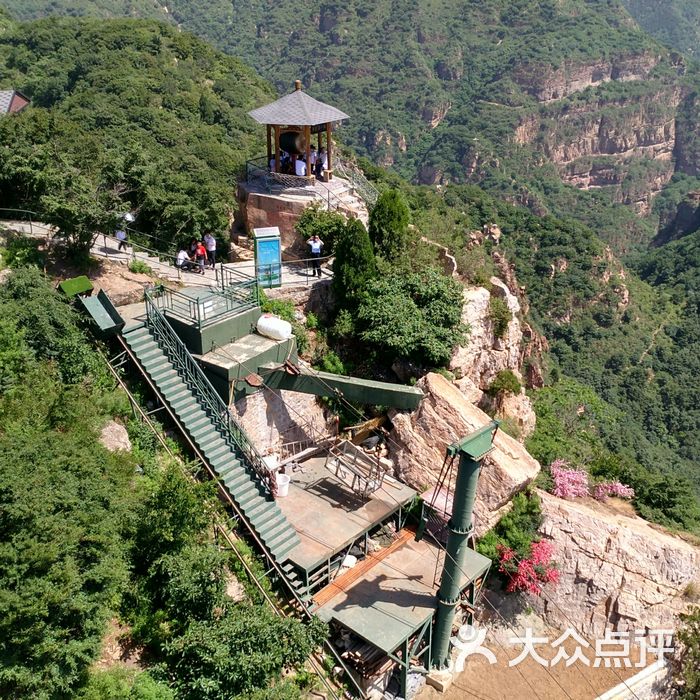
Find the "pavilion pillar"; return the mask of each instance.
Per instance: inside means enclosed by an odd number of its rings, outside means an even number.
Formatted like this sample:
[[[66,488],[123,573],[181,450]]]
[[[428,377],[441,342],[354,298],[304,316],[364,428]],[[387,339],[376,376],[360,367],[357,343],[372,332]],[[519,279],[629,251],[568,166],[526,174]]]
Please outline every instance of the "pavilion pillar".
[[[267,137],[267,158],[266,167],[269,167],[271,161],[273,157],[272,144],[272,128],[270,124],[266,125]]]
[[[275,172],[278,173],[280,172],[280,125],[274,125],[274,137],[275,159]]]
[[[327,121],[326,126],[326,139],[327,161],[327,180],[332,180],[332,148],[331,127],[331,123]]]
[[[305,125],[304,128],[305,153],[306,163],[306,173],[307,177],[313,178],[313,174],[312,169],[310,158],[311,150],[310,152],[311,142],[311,131],[309,125]]]

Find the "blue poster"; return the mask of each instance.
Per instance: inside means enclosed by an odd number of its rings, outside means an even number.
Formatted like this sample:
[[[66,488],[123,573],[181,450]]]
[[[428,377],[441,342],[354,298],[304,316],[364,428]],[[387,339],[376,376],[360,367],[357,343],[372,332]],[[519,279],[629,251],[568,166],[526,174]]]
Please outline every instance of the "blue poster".
[[[281,247],[279,238],[273,238],[269,239],[257,239],[256,273],[259,285],[266,288],[281,286]]]

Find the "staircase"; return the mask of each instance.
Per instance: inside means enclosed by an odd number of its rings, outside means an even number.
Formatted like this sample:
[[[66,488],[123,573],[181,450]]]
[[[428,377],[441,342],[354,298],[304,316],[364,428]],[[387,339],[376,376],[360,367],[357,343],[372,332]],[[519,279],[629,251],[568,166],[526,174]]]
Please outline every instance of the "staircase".
[[[176,417],[181,429],[190,439],[205,462],[216,475],[242,515],[278,565],[283,565],[291,551],[300,541],[296,532],[289,523],[272,497],[264,463],[257,455],[240,427],[235,422],[199,367],[161,314],[147,295],[148,323],[124,331],[122,338],[138,362],[142,371],[157,389],[162,399]],[[290,581],[302,594],[300,581]]]

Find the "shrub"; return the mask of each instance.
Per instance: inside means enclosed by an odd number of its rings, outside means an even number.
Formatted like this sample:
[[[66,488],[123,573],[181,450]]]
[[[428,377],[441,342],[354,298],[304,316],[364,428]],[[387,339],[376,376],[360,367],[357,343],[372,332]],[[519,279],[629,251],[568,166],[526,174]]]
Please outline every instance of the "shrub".
[[[329,351],[323,355],[320,364],[320,369],[324,371],[340,375],[346,375],[346,370],[344,364],[338,355],[333,351]]]
[[[128,265],[128,269],[133,273],[139,274],[143,274],[151,276],[153,275],[153,270],[147,263],[142,260],[137,259],[133,259]]]
[[[512,316],[507,304],[504,300],[491,294],[489,305],[489,315],[493,324],[494,338],[499,339],[504,337],[508,329]]]
[[[334,337],[341,340],[347,339],[353,335],[355,330],[354,320],[352,314],[346,309],[341,309],[332,327],[331,332]]]
[[[310,330],[316,330],[319,326],[319,322],[317,316],[313,312],[309,312],[306,316],[306,328]]]
[[[16,268],[30,265],[38,267],[43,267],[45,260],[44,254],[39,250],[40,242],[25,236],[17,235],[9,235],[3,257],[10,268]]]
[[[556,496],[565,499],[569,499],[585,497],[589,495],[588,473],[579,469],[568,468],[568,463],[563,460],[555,460],[550,466],[550,472],[553,480],[554,486],[552,493]]]
[[[514,550],[502,544],[499,548],[499,571],[509,579],[506,588],[506,592],[515,592],[522,591],[537,595],[541,595],[543,583],[556,583],[559,579],[559,573],[551,559],[554,547],[551,542],[543,540],[532,542],[529,557],[521,559],[517,558]]]
[[[409,221],[410,213],[407,205],[399,191],[393,189],[386,191],[380,195],[370,215],[369,224],[369,235],[376,253],[389,262],[398,261],[407,251],[410,239]]]
[[[520,394],[522,388],[520,382],[515,374],[510,369],[505,369],[500,371],[499,371],[487,391],[490,395],[495,396],[506,393]]]
[[[456,282],[433,268],[420,273],[403,274],[396,272],[374,280],[367,286],[367,293],[358,310],[357,316],[361,339],[379,354],[389,359],[400,358],[414,361],[421,366],[441,367],[448,362],[455,346],[463,342],[467,330],[461,323],[462,287]]]
[[[295,230],[305,241],[317,234],[324,243],[323,255],[330,255],[334,252],[336,243],[346,228],[346,218],[338,212],[323,210],[317,203],[304,209],[295,226]]]
[[[625,485],[618,481],[607,481],[605,482],[600,482],[594,486],[592,495],[597,500],[604,502],[611,496],[626,499],[632,499],[635,495],[634,489]]]

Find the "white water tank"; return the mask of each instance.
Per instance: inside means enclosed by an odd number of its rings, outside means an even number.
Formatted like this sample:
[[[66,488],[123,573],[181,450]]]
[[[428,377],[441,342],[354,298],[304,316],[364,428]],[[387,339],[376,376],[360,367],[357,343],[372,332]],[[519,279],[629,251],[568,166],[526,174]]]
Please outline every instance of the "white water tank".
[[[274,315],[268,313],[262,315],[257,322],[257,331],[264,336],[276,340],[285,340],[293,336],[292,327],[290,323]]]

